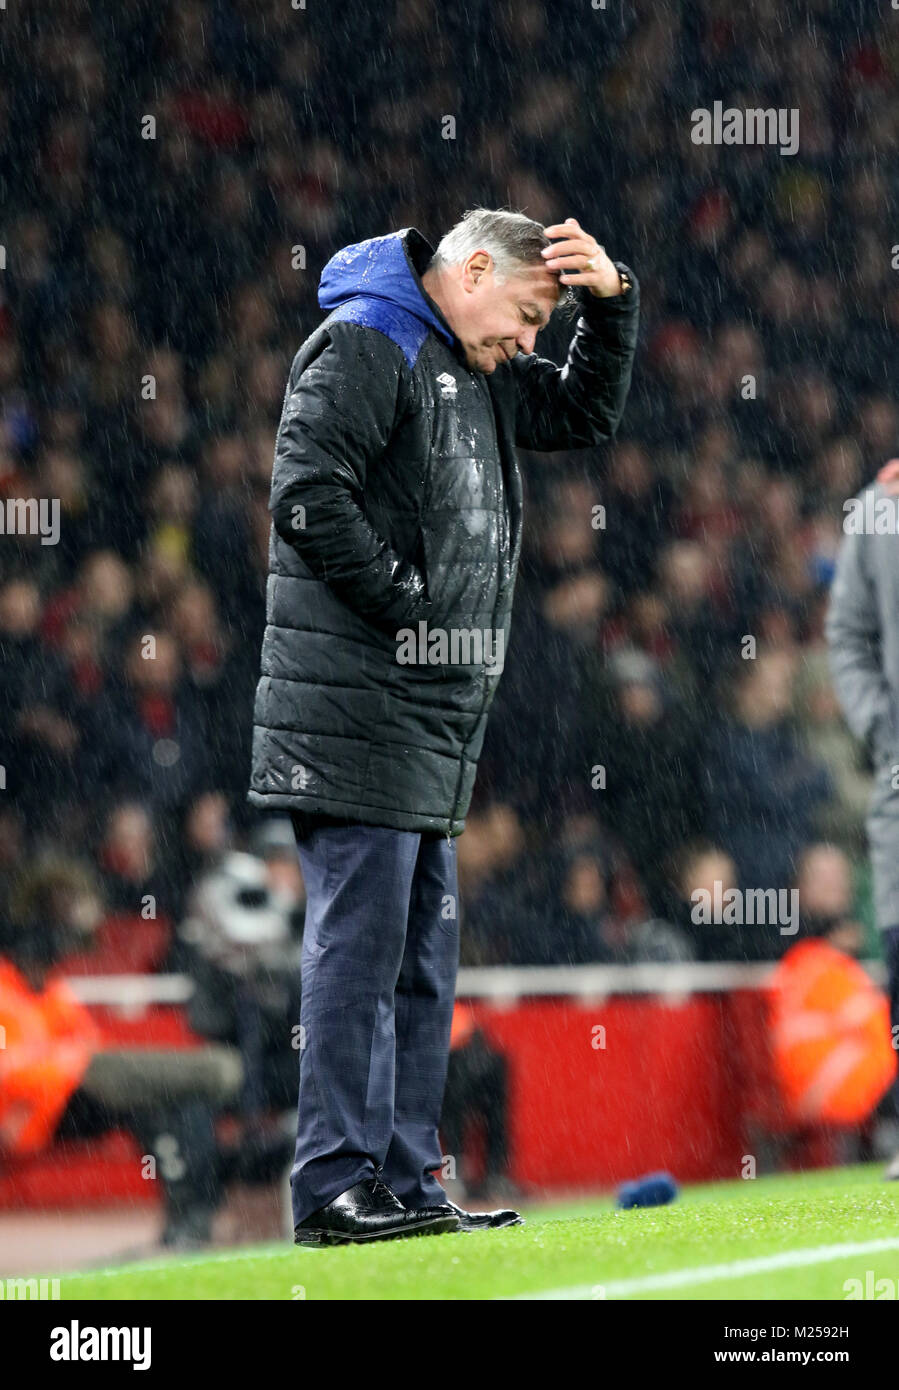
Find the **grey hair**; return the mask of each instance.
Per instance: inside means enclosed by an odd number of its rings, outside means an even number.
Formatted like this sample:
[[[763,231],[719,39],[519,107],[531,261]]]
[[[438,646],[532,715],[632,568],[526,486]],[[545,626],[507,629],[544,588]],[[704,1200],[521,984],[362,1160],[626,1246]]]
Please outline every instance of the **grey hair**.
[[[469,210],[440,240],[429,267],[438,270],[463,263],[477,250],[486,250],[493,262],[495,279],[501,283],[525,267],[544,263],[541,251],[553,243],[545,234],[541,224],[521,213],[501,209],[495,210],[479,207]],[[568,286],[560,285],[560,297],[556,308],[571,304],[574,298]]]

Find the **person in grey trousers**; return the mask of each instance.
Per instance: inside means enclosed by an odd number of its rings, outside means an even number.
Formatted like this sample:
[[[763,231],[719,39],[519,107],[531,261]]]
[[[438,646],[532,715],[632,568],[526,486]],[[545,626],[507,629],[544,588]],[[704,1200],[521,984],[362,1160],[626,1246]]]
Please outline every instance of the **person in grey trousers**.
[[[872,869],[876,921],[882,933],[887,970],[893,1047],[899,1047],[899,524],[899,460],[891,460],[882,468],[876,481],[845,504],[842,541],[826,619],[826,633],[834,688],[850,728],[866,750],[875,778],[867,822]],[[899,1180],[899,1152],[887,1167],[885,1177]],[[894,1107],[899,1118],[899,1085],[893,1087]]]

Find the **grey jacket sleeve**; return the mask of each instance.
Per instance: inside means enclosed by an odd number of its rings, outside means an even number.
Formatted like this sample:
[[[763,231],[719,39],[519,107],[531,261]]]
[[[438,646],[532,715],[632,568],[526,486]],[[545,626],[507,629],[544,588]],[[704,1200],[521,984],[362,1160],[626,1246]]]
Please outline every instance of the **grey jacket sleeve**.
[[[888,730],[892,714],[891,690],[882,666],[880,622],[876,591],[870,569],[872,537],[862,534],[844,534],[830,597],[825,629],[829,649],[831,673],[835,690],[850,729],[864,743],[871,754],[875,753],[882,734]]]

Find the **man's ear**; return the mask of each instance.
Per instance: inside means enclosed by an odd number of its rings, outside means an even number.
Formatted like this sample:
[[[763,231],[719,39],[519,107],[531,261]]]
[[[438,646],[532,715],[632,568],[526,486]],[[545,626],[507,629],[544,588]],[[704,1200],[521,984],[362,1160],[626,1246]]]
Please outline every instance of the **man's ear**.
[[[473,253],[468,259],[463,270],[463,287],[470,293],[491,264],[491,258],[486,251],[480,250]]]

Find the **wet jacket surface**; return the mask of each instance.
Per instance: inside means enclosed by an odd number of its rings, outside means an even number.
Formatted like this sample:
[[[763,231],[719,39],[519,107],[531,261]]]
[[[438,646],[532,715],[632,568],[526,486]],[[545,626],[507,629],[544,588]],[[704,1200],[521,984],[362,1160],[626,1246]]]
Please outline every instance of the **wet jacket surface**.
[[[414,228],[344,248],[325,266],[318,298],[328,316],[299,349],[290,372],[277,439],[270,503],[272,518],[266,625],[255,704],[250,802],[260,807],[282,808],[402,829],[459,834],[464,827],[488,714],[508,647],[512,600],[521,542],[522,486],[514,447],[543,451],[593,446],[613,436],[625,404],[637,332],[639,289],[631,271],[627,294],[601,300],[585,292],[565,368],[530,353],[499,365],[491,376],[468,370],[461,345],[420,281],[433,250]],[[433,644],[434,632],[446,634],[446,651]]]

